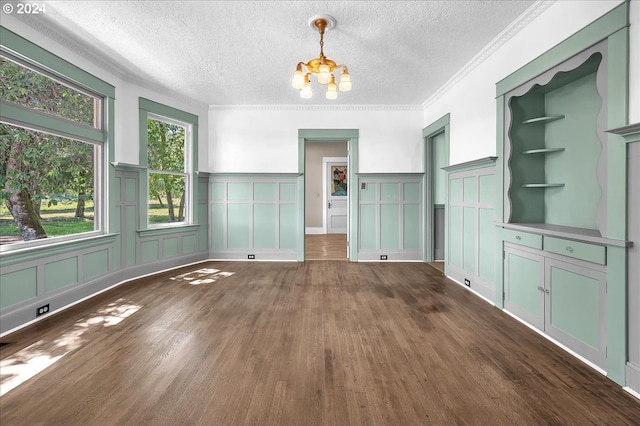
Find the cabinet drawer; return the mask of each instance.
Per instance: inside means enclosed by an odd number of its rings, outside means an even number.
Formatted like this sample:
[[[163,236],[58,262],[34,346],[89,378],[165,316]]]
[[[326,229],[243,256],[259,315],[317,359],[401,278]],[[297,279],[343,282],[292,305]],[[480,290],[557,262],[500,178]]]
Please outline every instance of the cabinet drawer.
[[[602,246],[550,237],[544,237],[544,250],[554,253],[603,265],[606,265],[606,248]]]
[[[502,233],[504,241],[505,241],[537,249],[542,249],[542,236],[525,232],[518,231],[506,229],[503,229],[503,233]]]

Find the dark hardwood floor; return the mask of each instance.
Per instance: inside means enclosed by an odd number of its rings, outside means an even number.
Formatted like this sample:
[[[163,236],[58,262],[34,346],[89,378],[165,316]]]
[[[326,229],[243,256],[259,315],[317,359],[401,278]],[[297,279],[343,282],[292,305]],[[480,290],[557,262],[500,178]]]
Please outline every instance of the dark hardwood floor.
[[[640,402],[615,384],[532,331],[441,275],[437,269],[422,263],[364,263],[309,261],[302,263],[209,262],[132,281],[1,339],[6,345],[0,348],[3,385],[16,384],[25,365],[43,370],[0,397],[0,424],[113,425],[138,424],[268,425],[451,424],[506,425],[571,424],[639,424]]]

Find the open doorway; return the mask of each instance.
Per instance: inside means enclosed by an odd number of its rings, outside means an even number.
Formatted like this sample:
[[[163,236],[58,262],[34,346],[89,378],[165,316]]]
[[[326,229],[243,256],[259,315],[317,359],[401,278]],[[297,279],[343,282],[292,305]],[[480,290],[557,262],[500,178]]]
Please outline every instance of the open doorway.
[[[348,255],[347,250],[348,215],[349,204],[348,153],[348,145],[346,141],[320,141],[306,140],[305,146],[305,260],[347,260]]]

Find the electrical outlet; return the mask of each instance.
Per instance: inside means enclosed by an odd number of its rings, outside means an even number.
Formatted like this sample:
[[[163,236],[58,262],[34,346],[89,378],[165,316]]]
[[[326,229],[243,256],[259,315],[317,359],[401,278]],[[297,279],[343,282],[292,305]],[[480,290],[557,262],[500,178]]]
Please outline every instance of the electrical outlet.
[[[464,284],[469,287],[471,286],[471,284],[470,280],[465,278],[464,280]]]
[[[44,314],[48,313],[50,309],[49,304],[47,304],[37,308],[36,312],[36,316],[44,315]]]
[[[253,254],[249,254],[248,257],[248,259],[255,259],[255,255]]]
[[[380,255],[380,260],[386,260],[388,259],[387,255]]]

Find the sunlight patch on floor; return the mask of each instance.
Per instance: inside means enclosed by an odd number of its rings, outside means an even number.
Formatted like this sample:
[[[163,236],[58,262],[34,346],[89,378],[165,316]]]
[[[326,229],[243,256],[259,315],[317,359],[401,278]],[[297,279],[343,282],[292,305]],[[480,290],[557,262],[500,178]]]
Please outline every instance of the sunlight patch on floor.
[[[115,326],[139,310],[142,306],[121,298],[101,308],[87,318],[82,319],[76,322],[71,329],[52,341],[41,340],[0,361],[0,397],[36,375],[50,366],[72,351],[79,348],[89,340],[86,333],[103,328]]]
[[[193,271],[180,275],[171,278],[171,280],[181,282],[185,281],[192,285],[196,285],[207,284],[213,283],[224,277],[228,277],[234,275],[234,272],[226,272],[211,268],[204,268]]]

